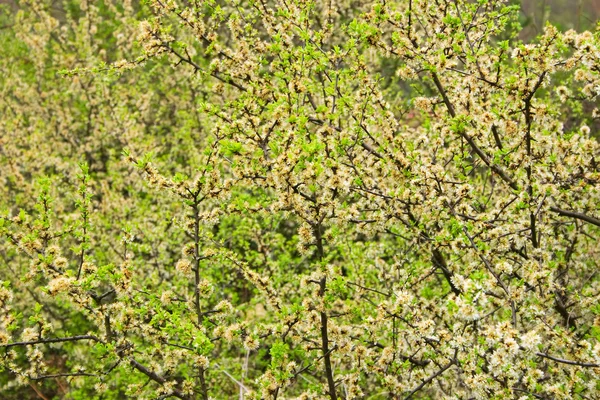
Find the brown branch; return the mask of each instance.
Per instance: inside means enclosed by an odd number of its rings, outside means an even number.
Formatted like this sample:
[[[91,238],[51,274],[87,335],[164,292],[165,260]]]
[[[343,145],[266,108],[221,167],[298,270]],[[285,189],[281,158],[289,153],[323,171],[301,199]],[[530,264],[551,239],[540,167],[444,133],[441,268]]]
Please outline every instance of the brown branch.
[[[573,211],[566,210],[558,208],[559,207],[551,206],[550,210],[560,215],[575,218],[592,224],[600,227],[600,219],[581,213]]]
[[[203,313],[200,306],[200,291],[199,287],[200,281],[200,261],[203,259],[200,255],[200,224],[199,205],[202,199],[198,199],[199,192],[194,195],[195,201],[193,205],[194,217],[194,262],[195,260],[194,270],[195,282],[194,289],[195,296],[194,301],[197,318],[198,327],[202,327]],[[203,367],[199,367],[198,371],[202,398],[204,400],[208,400],[208,390],[204,374],[205,371]]]
[[[185,57],[174,49],[167,43],[164,42],[160,45],[167,50],[172,54],[179,58],[180,62],[178,63],[184,62],[189,65],[193,67],[195,71],[202,71],[224,83],[232,86],[242,91],[246,92],[247,88],[237,83],[230,77],[222,77],[219,73],[215,71],[208,73],[198,64],[192,60],[190,56]],[[156,36],[155,37],[160,40],[160,37]]]
[[[360,288],[364,290],[370,291],[387,297],[391,297],[391,294],[374,289],[370,288],[364,286],[353,282],[347,281],[346,283]]]
[[[49,375],[45,375],[34,377],[29,377],[27,378],[33,381],[38,381],[46,379],[50,379],[62,377],[67,377],[88,376],[95,377],[99,375],[89,373],[85,373],[82,372],[78,373],[61,373]]]
[[[442,272],[453,293],[457,295],[457,296],[461,294],[461,290],[454,284],[452,280],[453,276],[452,272],[448,269],[447,264],[444,257],[438,248],[432,251],[432,260],[435,267],[439,268]]]
[[[432,375],[426,379],[419,385],[410,392],[405,398],[405,400],[411,399],[414,394],[420,390],[426,385],[442,374],[453,365],[454,365],[455,361],[456,360],[451,360],[448,364]]]
[[[37,387],[35,383],[29,382],[29,386],[35,391],[39,398],[43,399],[44,400],[49,400]]]
[[[328,387],[329,396],[331,400],[337,400],[337,396],[335,388],[335,382],[332,368],[330,355],[331,351],[329,347],[328,330],[328,317],[326,312],[322,311],[320,314],[321,326],[321,348],[323,355],[324,364]],[[319,259],[321,262],[324,258],[323,240],[321,232],[321,224],[317,223],[314,227],[313,232],[315,236]],[[325,275],[319,282],[319,296],[324,297],[326,289],[327,279]]]
[[[526,167],[526,171],[528,183],[527,190],[530,200],[533,196],[532,179],[531,157],[532,155],[532,140],[531,133],[533,121],[533,117],[531,111],[531,102],[536,92],[540,87],[547,72],[543,72],[539,78],[531,92],[524,101],[525,105],[525,116],[527,128],[526,133],[526,149],[529,160]],[[530,237],[533,247],[537,248],[539,244],[538,242],[536,224],[536,215],[532,212],[530,212]]]
[[[167,381],[166,379],[145,367],[145,366],[141,364],[133,358],[130,358],[129,361],[131,366],[135,369],[142,373],[152,380],[160,384],[164,385]],[[172,395],[176,397],[184,400],[188,400],[190,398],[178,390],[174,389],[172,391]]]
[[[458,132],[468,143],[471,148],[487,166],[512,188],[514,190],[519,190],[519,188],[515,181],[501,168],[495,164],[493,164],[489,158],[477,145],[471,137],[464,132]],[[446,106],[451,117],[456,118],[456,112],[447,94],[436,73],[432,73],[432,77],[435,85],[442,97],[443,101]]]
[[[502,150],[503,148],[499,134],[498,130],[496,126],[497,125],[492,125],[492,128],[491,128],[495,142],[499,150]]]
[[[600,364],[596,363],[592,363],[582,362],[571,360],[559,358],[545,353],[536,352],[535,354],[540,357],[552,360],[561,363],[569,365],[579,366],[583,367],[596,368],[600,367]]]
[[[12,343],[0,344],[0,347],[11,348],[9,347],[23,346],[27,346],[39,344],[57,343],[64,342],[69,342],[81,340],[93,340],[99,342],[103,342],[98,338],[91,335],[82,335],[78,336],[69,337],[61,338],[56,338],[42,339],[34,341],[14,342]]]
[[[446,106],[451,117],[454,118],[456,117],[456,113],[452,104],[449,99],[449,98],[436,73],[432,73],[432,77],[435,85],[439,92],[442,97],[443,101]]]

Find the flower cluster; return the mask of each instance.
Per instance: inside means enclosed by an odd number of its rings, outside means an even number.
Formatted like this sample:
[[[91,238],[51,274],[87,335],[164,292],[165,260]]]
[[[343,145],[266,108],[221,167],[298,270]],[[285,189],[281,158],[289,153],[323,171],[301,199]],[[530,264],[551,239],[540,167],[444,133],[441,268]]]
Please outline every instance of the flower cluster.
[[[598,32],[562,32],[549,24],[537,38],[524,43],[517,36],[518,8],[500,0],[433,2],[427,0],[342,2],[315,0],[275,0],[270,2],[150,0],[145,2],[67,1],[57,8],[45,1],[24,1],[16,15],[0,15],[0,68],[4,95],[0,98],[0,270],[0,393],[23,399],[33,386],[40,397],[123,398],[359,399],[364,398],[596,398],[600,390],[600,289],[598,237],[600,233],[600,154],[597,99],[600,94],[600,43]]]

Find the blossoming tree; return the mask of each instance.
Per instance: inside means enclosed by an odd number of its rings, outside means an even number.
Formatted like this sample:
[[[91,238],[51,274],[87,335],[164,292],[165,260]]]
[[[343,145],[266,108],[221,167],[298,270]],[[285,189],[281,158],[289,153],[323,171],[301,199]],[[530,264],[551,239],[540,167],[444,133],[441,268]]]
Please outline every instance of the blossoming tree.
[[[0,272],[0,392],[5,399],[39,398],[322,399],[494,398],[547,399],[596,398],[600,393],[600,251],[600,147],[596,138],[600,87],[600,33],[560,32],[550,24],[531,44],[518,42],[517,8],[498,0],[406,0],[402,1],[238,0],[63,1],[30,1],[1,13],[0,102]]]

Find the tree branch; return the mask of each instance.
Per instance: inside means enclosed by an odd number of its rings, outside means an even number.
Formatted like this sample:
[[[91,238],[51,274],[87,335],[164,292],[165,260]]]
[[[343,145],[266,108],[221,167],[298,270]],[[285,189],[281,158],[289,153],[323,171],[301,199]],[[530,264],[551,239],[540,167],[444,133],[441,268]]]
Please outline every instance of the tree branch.
[[[135,369],[141,372],[152,380],[163,385],[167,382],[166,379],[145,367],[145,366],[141,364],[133,358],[129,358],[130,365]],[[189,397],[185,395],[181,392],[173,388],[172,395],[178,398],[185,400],[189,399]]]
[[[551,206],[550,210],[560,215],[575,218],[592,224],[600,227],[600,219],[581,213],[573,211],[564,210],[554,206]]]
[[[488,157],[477,145],[471,137],[464,132],[460,132],[460,134],[468,143],[471,148],[485,164],[514,190],[519,190],[519,188],[515,181],[500,167],[492,163]],[[445,90],[436,73],[432,73],[432,77],[435,85],[442,97],[443,101],[446,106],[451,117],[455,118],[456,114],[455,110]]]
[[[49,375],[45,375],[34,377],[29,377],[30,380],[35,381],[40,381],[40,380],[56,378],[63,377],[67,377],[88,376],[95,377],[99,375],[89,373],[85,373],[82,372],[78,373],[62,373]]]
[[[414,394],[420,390],[426,385],[442,374],[453,365],[454,365],[455,361],[451,360],[448,364],[432,375],[426,379],[419,385],[415,388],[406,396],[404,400],[408,400],[411,399]]]
[[[549,354],[538,352],[534,353],[540,357],[552,360],[560,363],[577,366],[585,367],[596,368],[600,367],[600,364],[596,363],[589,363],[576,361],[572,360],[564,359],[549,355]]]
[[[78,336],[68,337],[63,338],[59,338],[41,339],[34,341],[14,342],[12,343],[0,344],[0,347],[11,348],[9,347],[24,346],[28,346],[32,345],[41,344],[55,343],[76,341],[83,340],[92,340],[98,342],[103,342],[98,338],[91,335],[82,335]]]

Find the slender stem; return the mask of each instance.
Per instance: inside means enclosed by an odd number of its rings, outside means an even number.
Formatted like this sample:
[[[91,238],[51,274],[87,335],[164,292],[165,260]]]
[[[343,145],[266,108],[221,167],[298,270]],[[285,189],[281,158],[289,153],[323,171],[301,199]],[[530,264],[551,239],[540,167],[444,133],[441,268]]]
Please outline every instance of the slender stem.
[[[205,372],[204,368],[200,367],[199,370],[199,377],[201,385],[201,392],[202,398],[203,400],[207,400],[209,399],[208,394],[206,381],[204,373]]]
[[[461,294],[461,290],[455,285],[452,279],[453,275],[449,269],[446,262],[444,257],[439,249],[434,249],[432,253],[432,258],[434,266],[440,269],[451,289],[457,296]]]
[[[503,148],[501,140],[499,135],[498,128],[495,126],[497,125],[492,125],[492,128],[491,128],[496,145],[497,146],[499,150],[503,150]]]
[[[420,390],[426,385],[442,374],[453,365],[454,365],[455,361],[456,360],[451,360],[448,364],[432,375],[426,379],[419,385],[408,394],[405,398],[405,400],[411,399],[414,394],[418,391]]]
[[[32,341],[17,342],[2,344],[0,344],[0,347],[11,348],[9,347],[23,346],[27,346],[41,344],[55,343],[76,341],[83,340],[91,340],[101,342],[100,338],[90,335],[81,335],[77,336],[60,338],[55,338],[43,339]]]
[[[531,134],[533,119],[531,111],[531,101],[537,90],[541,85],[546,74],[544,71],[540,76],[534,88],[525,100],[525,117],[527,129],[526,132],[526,147],[528,159],[526,167],[526,171],[528,182],[527,191],[530,202],[533,196],[532,175],[532,139]],[[530,239],[534,248],[540,247],[539,246],[536,227],[536,216],[532,209],[530,212]]]
[[[44,375],[28,378],[34,381],[37,381],[62,377],[67,377],[88,376],[95,377],[99,375],[89,373],[85,373],[82,372],[78,373],[63,373],[48,375]]]
[[[194,288],[195,298],[195,306],[197,317],[197,321],[199,327],[202,322],[202,314],[200,306],[200,294],[198,286],[200,282],[200,270],[199,237],[199,227],[200,221],[199,214],[198,203],[196,202],[193,207],[194,213],[194,258],[195,266],[194,270],[195,276],[195,284]]]
[[[199,207],[199,202],[197,199],[193,205],[194,217],[194,258],[195,266],[194,270],[195,276],[195,283],[194,287],[195,297],[195,307],[197,315],[197,322],[199,327],[201,326],[203,314],[200,307],[200,293],[199,289],[200,279],[200,264],[201,256],[200,258],[199,231],[200,224]],[[203,400],[208,400],[208,391],[204,373],[205,373],[205,369],[202,367],[199,368],[199,378],[201,390],[201,395]]]
[[[324,310],[320,313],[321,327],[321,351],[322,349],[324,363],[328,386],[329,395],[331,400],[337,400],[337,396],[335,386],[335,382],[331,363],[328,334],[328,317],[326,311]],[[321,232],[321,224],[319,223],[314,226],[314,232],[316,240],[316,244],[318,253],[319,261],[323,261],[324,255],[323,240]],[[322,299],[325,295],[327,280],[326,275],[319,282],[319,295]]]
[[[460,134],[467,142],[471,148],[487,166],[512,188],[514,190],[519,190],[517,183],[509,176],[510,175],[497,165],[493,163],[485,153],[479,147],[472,138],[464,132],[460,132]],[[456,112],[441,82],[436,74],[432,72],[432,77],[435,85],[439,92],[445,105],[448,110],[448,112],[452,118],[456,118]]]
[[[561,363],[569,365],[579,366],[583,367],[598,368],[600,367],[600,364],[596,363],[589,363],[576,361],[565,359],[560,358],[543,353],[537,352],[536,355],[541,357],[555,361]]]
[[[82,182],[82,194],[83,226],[83,232],[82,236],[81,249],[79,257],[80,258],[78,268],[76,279],[79,280],[80,278],[85,258],[85,254],[86,244],[88,240],[87,235],[88,217],[89,217],[87,190],[87,172],[84,171]]]

